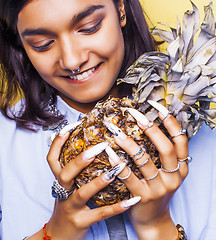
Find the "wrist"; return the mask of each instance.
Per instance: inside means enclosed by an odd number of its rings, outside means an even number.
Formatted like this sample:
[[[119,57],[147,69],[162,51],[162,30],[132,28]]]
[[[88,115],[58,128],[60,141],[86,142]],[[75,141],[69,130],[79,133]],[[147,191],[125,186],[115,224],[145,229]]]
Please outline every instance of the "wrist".
[[[46,230],[47,236],[48,234],[51,238],[51,240],[71,240],[75,238],[77,240],[84,240],[87,233],[88,229],[79,229],[72,226],[71,225],[70,223],[63,223],[57,222],[51,218],[51,220],[47,223]]]
[[[171,240],[175,240],[179,239],[178,236],[179,236],[178,231],[175,225],[170,216],[171,215],[164,217],[163,218],[158,220],[150,221],[147,223],[143,224],[139,224],[133,223],[134,228],[137,234],[139,240],[167,240],[167,239]]]

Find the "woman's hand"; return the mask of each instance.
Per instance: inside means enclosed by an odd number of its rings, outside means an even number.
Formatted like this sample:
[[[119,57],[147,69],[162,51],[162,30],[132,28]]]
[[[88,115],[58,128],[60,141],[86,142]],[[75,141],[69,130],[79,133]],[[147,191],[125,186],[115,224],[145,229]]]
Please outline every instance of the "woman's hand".
[[[165,119],[160,112],[159,116],[163,121],[165,127],[171,136],[175,136],[172,143],[158,127],[156,124],[151,124],[145,116],[133,109],[131,113],[137,121],[139,126],[155,145],[160,155],[160,160],[162,165],[162,169],[157,169],[150,157],[144,150],[140,153],[140,147],[135,142],[135,141],[128,137],[120,130],[115,138],[117,144],[121,147],[131,156],[136,155],[133,159],[139,168],[144,178],[140,180],[136,177],[134,173],[130,173],[128,168],[126,168],[118,175],[122,178],[129,177],[123,181],[133,196],[141,196],[142,198],[140,202],[129,210],[130,219],[137,233],[139,239],[154,240],[163,239],[176,240],[178,233],[169,213],[169,204],[170,200],[188,173],[187,159],[188,155],[188,142],[187,138],[184,134],[180,134],[181,128],[176,119],[171,115],[167,113]],[[112,165],[119,164],[122,160],[117,157],[112,157],[110,160]],[[109,156],[114,155],[114,152]]]
[[[46,233],[56,240],[59,239],[63,240],[70,239],[84,239],[89,227],[94,223],[117,214],[119,214],[127,210],[130,206],[135,204],[141,198],[135,198],[134,201],[126,201],[120,202],[111,206],[107,206],[93,209],[91,210],[86,204],[90,198],[114,180],[115,176],[119,174],[127,164],[123,163],[109,170],[108,172],[104,173],[90,182],[79,188],[74,190],[67,200],[56,200],[53,214],[46,227]],[[59,159],[61,148],[68,137],[68,132],[62,136],[60,134],[54,139],[47,157],[49,165],[60,185],[67,189],[72,189],[74,182],[74,178],[86,167],[93,161],[95,156],[101,152],[107,147],[108,143],[100,143],[82,153],[72,160],[63,168],[60,166]],[[34,235],[29,239],[43,239],[43,230]]]

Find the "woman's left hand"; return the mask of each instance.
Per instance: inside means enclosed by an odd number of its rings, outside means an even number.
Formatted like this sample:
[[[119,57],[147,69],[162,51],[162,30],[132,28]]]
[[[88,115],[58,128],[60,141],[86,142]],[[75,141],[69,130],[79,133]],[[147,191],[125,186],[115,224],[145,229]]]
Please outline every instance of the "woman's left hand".
[[[138,204],[130,209],[129,214],[131,220],[139,239],[157,239],[164,240],[166,239],[173,240],[177,239],[177,231],[175,225],[172,220],[169,213],[169,202],[173,195],[187,175],[188,173],[188,162],[185,160],[188,156],[188,141],[186,135],[180,133],[181,127],[175,118],[170,114],[162,121],[165,127],[173,138],[173,143],[169,140],[156,124],[148,125],[148,120],[141,121],[146,117],[137,119],[139,127],[144,130],[146,134],[156,147],[159,153],[162,166],[162,168],[158,170],[148,154],[139,153],[140,148],[135,141],[122,133],[118,136],[115,136],[115,142],[131,156],[136,155],[134,158],[136,164],[141,167],[139,168],[144,178],[139,180],[134,173],[131,173],[129,177],[123,181],[133,196],[141,196],[142,198]],[[120,177],[125,178],[130,173],[127,166],[119,175]],[[120,158],[113,163],[111,158],[111,164],[114,165],[121,162]],[[163,119],[162,113],[159,113],[159,117]]]

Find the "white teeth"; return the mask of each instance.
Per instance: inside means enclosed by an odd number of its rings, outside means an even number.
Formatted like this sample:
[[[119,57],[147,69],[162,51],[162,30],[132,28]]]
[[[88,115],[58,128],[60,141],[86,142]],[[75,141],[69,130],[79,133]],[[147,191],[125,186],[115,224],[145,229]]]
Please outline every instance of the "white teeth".
[[[84,72],[82,75],[83,78],[87,78],[89,76],[87,72]]]
[[[95,70],[88,70],[87,73],[88,75],[93,74],[91,73]]]
[[[82,80],[86,78],[92,74],[95,70],[95,68],[93,68],[87,71],[82,73],[83,74],[73,75],[69,76],[70,79],[77,80]]]
[[[79,80],[83,80],[83,78],[81,74],[80,74],[78,75],[77,76],[78,81]]]

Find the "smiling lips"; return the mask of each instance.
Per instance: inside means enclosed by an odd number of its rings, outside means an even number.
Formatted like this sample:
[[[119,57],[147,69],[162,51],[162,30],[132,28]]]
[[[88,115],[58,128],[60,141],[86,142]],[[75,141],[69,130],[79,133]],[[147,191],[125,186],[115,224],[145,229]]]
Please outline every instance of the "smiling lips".
[[[90,69],[82,73],[74,75],[75,74],[68,76],[71,80],[75,81],[79,81],[86,80],[94,73],[97,68],[98,70],[98,68],[100,64],[98,65],[97,66]]]

